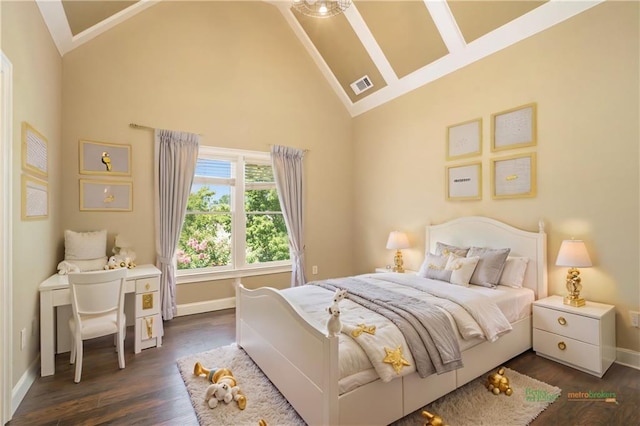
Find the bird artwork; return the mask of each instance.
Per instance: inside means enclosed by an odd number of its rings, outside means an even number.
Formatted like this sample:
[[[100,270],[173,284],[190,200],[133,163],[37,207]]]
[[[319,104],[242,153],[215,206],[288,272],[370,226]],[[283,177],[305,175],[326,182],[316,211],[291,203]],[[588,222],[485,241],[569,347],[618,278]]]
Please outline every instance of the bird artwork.
[[[102,153],[102,155],[101,162],[106,166],[106,170],[110,172],[112,168],[111,161],[108,151],[107,153],[106,151]]]

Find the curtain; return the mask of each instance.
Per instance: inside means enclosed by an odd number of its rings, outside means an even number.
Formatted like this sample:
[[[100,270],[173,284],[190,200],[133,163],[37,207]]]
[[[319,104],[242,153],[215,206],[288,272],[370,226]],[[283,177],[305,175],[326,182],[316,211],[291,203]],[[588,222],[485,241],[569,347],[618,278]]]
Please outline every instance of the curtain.
[[[154,176],[155,190],[156,264],[161,271],[160,286],[161,308],[163,320],[171,320],[176,314],[175,286],[176,282],[174,258],[186,211],[187,204],[193,180],[198,156],[199,136],[195,134],[167,130],[155,129],[155,171]]]
[[[289,242],[292,265],[292,287],[304,285],[306,281],[304,269],[304,258],[303,189],[303,161],[304,151],[289,147],[274,145],[271,149],[272,166],[279,199],[289,237]]]

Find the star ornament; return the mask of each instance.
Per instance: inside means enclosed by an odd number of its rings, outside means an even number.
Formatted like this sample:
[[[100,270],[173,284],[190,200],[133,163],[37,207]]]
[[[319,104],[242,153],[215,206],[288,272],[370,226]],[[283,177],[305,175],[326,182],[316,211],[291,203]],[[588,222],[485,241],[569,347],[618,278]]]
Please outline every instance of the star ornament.
[[[402,353],[402,349],[400,345],[394,350],[390,349],[386,347],[384,347],[386,354],[385,359],[384,357],[383,362],[391,365],[394,369],[397,374],[399,374],[404,366],[410,366],[410,364],[407,360],[403,358]]]

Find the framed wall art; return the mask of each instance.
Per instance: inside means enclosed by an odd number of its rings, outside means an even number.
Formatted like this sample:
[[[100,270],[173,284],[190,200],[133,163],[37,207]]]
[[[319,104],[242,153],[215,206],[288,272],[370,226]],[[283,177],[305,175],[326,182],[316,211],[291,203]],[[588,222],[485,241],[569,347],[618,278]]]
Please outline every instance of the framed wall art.
[[[454,201],[471,200],[480,200],[482,197],[482,166],[480,161],[471,163],[446,167],[446,199]]]
[[[529,153],[520,155],[491,159],[491,166],[492,194],[493,199],[513,198],[532,197],[536,196],[536,153]]]
[[[128,145],[79,140],[79,168],[81,174],[101,175],[122,176],[131,176],[131,146]]]
[[[494,114],[492,114],[491,119],[492,138],[491,151],[493,152],[510,149],[532,146],[536,145],[537,141],[537,107],[535,103],[532,103]]]
[[[22,122],[22,167],[24,171],[39,177],[44,178],[48,178],[48,141],[42,134],[26,122]]]
[[[472,120],[447,127],[447,137],[446,160],[450,160],[480,155],[482,152],[482,118]]]
[[[128,181],[103,181],[80,179],[80,211],[119,211],[124,212],[133,210],[133,205],[132,182]]]
[[[21,216],[22,220],[36,220],[48,218],[48,182],[23,174],[21,177]]]

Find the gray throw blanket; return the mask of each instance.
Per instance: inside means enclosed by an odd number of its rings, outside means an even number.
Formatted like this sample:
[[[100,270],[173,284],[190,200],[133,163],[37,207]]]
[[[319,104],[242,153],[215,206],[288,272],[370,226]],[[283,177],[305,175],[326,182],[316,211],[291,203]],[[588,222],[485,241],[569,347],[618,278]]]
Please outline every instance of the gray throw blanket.
[[[388,290],[360,277],[342,278],[308,283],[331,290],[340,289],[347,289],[347,298],[375,312],[384,316],[396,325],[403,334],[416,364],[416,369],[419,375],[423,378],[435,373],[439,374],[462,367],[461,353],[452,325],[445,313],[439,308],[424,301]]]

